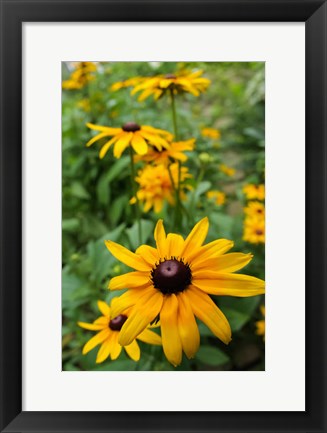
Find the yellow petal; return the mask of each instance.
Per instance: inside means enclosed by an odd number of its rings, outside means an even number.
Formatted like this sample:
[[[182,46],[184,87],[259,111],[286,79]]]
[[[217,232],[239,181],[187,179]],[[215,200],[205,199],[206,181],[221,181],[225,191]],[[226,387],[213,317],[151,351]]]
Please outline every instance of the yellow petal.
[[[193,311],[187,297],[184,293],[179,293],[177,297],[179,303],[178,318],[178,329],[183,349],[185,353],[188,358],[193,358],[198,350],[200,342],[200,336],[197,324],[194,315]]]
[[[172,256],[180,257],[183,249],[184,244],[184,240],[182,236],[177,234],[171,233],[167,235],[166,249],[167,253],[167,257],[174,257]]]
[[[86,123],[87,127],[93,130],[102,131],[108,133],[108,135],[115,135],[123,131],[122,130],[121,128],[114,128],[105,126],[97,125],[90,123]]]
[[[110,332],[110,331],[108,328],[103,330],[90,339],[84,346],[82,351],[83,355],[87,354],[90,351],[95,347],[100,344],[109,336]]]
[[[155,229],[154,233],[154,237],[156,242],[158,252],[160,257],[163,258],[167,255],[166,242],[166,235],[165,230],[163,224],[163,220],[159,219],[157,223]]]
[[[159,257],[157,249],[147,245],[142,245],[134,252],[139,255],[152,267],[154,267],[155,263],[157,263],[160,257]]]
[[[204,322],[209,329],[222,341],[227,345],[231,340],[231,331],[230,326],[225,316],[212,300],[209,296],[192,286],[189,286],[185,293],[187,296],[194,314],[203,322]]]
[[[124,347],[127,353],[132,360],[137,361],[140,359],[140,355],[141,355],[140,349],[138,343],[134,340],[132,343]]]
[[[103,159],[106,154],[113,143],[115,143],[118,139],[119,141],[120,135],[116,135],[118,136],[115,136],[110,140],[104,144],[100,150],[99,154],[99,158],[102,159]]]
[[[98,352],[96,359],[96,363],[101,363],[107,359],[112,349],[112,338],[111,340],[112,335],[112,333],[102,344]]]
[[[185,241],[184,246],[182,253],[182,255],[188,256],[187,255],[188,253],[193,252],[194,252],[194,249],[199,249],[204,241],[207,235],[209,227],[209,222],[207,217],[205,217],[196,224],[188,236]]]
[[[108,240],[104,242],[106,246],[113,256],[126,265],[139,271],[147,271],[151,270],[150,266],[139,256],[133,253],[126,248],[114,242]]]
[[[97,304],[100,311],[104,316],[109,317],[110,317],[110,308],[104,301],[98,300]]]
[[[108,288],[111,290],[121,290],[127,288],[137,288],[151,285],[150,274],[142,272],[130,272],[113,278],[110,280]]]
[[[143,332],[138,335],[137,339],[146,343],[154,345],[161,345],[161,338],[159,335],[152,331],[148,329],[145,329]]]
[[[119,339],[119,343],[124,346],[130,344],[157,316],[160,312],[163,300],[163,295],[157,290],[153,289],[153,293],[146,299],[142,298],[142,301],[139,301],[133,308],[133,310],[126,321],[121,329]]]
[[[259,295],[265,293],[265,284],[263,280],[250,276],[241,274],[221,273],[210,271],[201,271],[203,270],[192,273],[192,284],[207,293],[217,295],[244,297]]]
[[[228,273],[237,271],[245,266],[252,260],[253,256],[252,254],[234,253],[230,253],[214,258],[206,259],[205,257],[202,262],[199,257],[195,263],[193,263],[193,272],[199,269],[203,268],[207,269],[211,269],[218,272]]]
[[[119,356],[122,350],[122,346],[118,343],[119,332],[113,332],[112,341],[112,349],[110,354],[111,360],[116,360]]]
[[[126,131],[121,137],[115,144],[114,149],[114,155],[116,158],[120,158],[120,157],[126,148],[129,144],[133,136],[133,133],[131,132],[126,133]]]
[[[175,366],[180,365],[182,358],[182,344],[179,336],[178,329],[177,321],[178,309],[178,303],[176,295],[172,294],[164,297],[164,300],[160,314],[162,340],[163,350],[168,361]]]
[[[112,300],[111,309],[111,317],[113,318],[124,312],[127,309],[133,306],[138,302],[143,299],[147,299],[151,296],[153,291],[153,287],[149,287],[144,289],[145,288],[130,289],[120,296],[116,298],[114,303]]]
[[[95,331],[103,329],[105,327],[101,324],[95,324],[93,323],[91,324],[83,322],[78,322],[78,326],[79,326],[85,329]]]
[[[91,146],[93,143],[101,139],[102,138],[106,137],[111,134],[106,133],[108,132],[105,132],[101,133],[95,136],[89,140],[86,144],[87,147]]]
[[[132,139],[131,143],[133,148],[137,154],[141,155],[145,155],[146,154],[148,150],[148,146],[146,142],[142,136],[136,132],[135,132]]]
[[[187,254],[184,254],[184,258],[190,263],[191,263],[195,266],[197,263],[207,259],[217,257],[223,254],[232,248],[235,245],[232,241],[224,239],[218,239],[207,244],[203,246],[199,249],[195,249],[194,251],[188,251]]]

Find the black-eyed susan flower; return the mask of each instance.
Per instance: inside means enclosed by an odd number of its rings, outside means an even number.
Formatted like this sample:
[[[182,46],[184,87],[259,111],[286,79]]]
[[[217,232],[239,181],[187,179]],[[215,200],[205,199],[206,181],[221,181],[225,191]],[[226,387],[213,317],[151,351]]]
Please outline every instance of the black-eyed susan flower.
[[[71,74],[69,79],[62,82],[62,88],[72,90],[77,90],[83,88],[87,83],[91,81],[95,78],[93,74],[97,69],[96,65],[92,62],[76,62],[75,65],[75,70]]]
[[[235,169],[224,164],[220,164],[219,167],[220,171],[226,175],[230,177],[234,176],[236,171]]]
[[[105,242],[112,255],[135,271],[112,278],[109,284],[110,290],[130,289],[118,298],[113,310],[115,316],[131,306],[131,313],[121,329],[118,342],[123,345],[128,345],[152,322],[160,319],[163,350],[168,360],[175,366],[181,363],[183,350],[188,358],[193,358],[199,347],[200,337],[195,317],[203,321],[220,340],[227,344],[231,341],[231,328],[225,316],[209,295],[248,297],[264,293],[264,281],[251,276],[234,273],[249,263],[253,256],[249,254],[235,253],[224,254],[234,246],[232,241],[221,239],[203,245],[209,229],[208,217],[204,217],[195,226],[185,240],[181,235],[172,233],[166,235],[162,220],[158,221],[154,234],[156,248],[146,245],[140,246],[134,253],[122,246],[109,240]]]
[[[175,93],[173,94],[186,93],[190,93],[196,96],[198,96],[207,89],[210,83],[209,79],[202,77],[203,71],[199,70],[194,72],[185,71],[181,71],[171,74],[152,76],[154,77],[143,77],[142,81],[134,87],[131,93],[133,95],[139,92],[141,92],[138,98],[140,102],[152,95],[154,99],[158,99],[164,95],[168,91]]]
[[[142,170],[139,170],[138,175],[135,180],[139,186],[139,188],[136,194],[139,201],[144,204],[144,212],[148,212],[153,207],[155,212],[160,213],[166,200],[171,205],[175,205],[175,190],[174,185],[177,185],[179,174],[179,169],[177,163],[173,163],[169,168],[163,164],[153,166],[149,165],[145,166]],[[192,176],[188,171],[187,167],[181,167],[180,172],[180,182],[183,183],[187,178],[191,178]],[[180,196],[183,201],[186,197],[183,188],[180,192]],[[130,201],[131,204],[136,203],[136,197],[133,197]]]
[[[220,206],[224,204],[226,200],[226,195],[222,191],[214,190],[210,190],[212,191],[208,191],[206,194],[209,199],[213,199],[216,205]]]
[[[261,305],[260,308],[261,313],[264,318],[263,319],[256,322],[256,334],[262,336],[264,341],[265,341],[265,306],[263,305]]]
[[[219,130],[218,129],[206,127],[201,129],[201,135],[206,138],[215,139],[219,139],[221,136],[221,134]]]
[[[253,217],[249,218],[245,218],[244,225],[243,240],[250,243],[255,244],[265,243],[265,219],[260,217]]]
[[[85,355],[100,344],[100,348],[97,354],[96,363],[102,363],[110,356],[111,360],[117,359],[122,351],[122,347],[118,341],[120,331],[123,325],[127,320],[129,315],[128,310],[123,312],[125,314],[119,314],[112,317],[111,314],[111,309],[107,303],[99,300],[98,303],[98,307],[102,315],[92,323],[78,322],[79,326],[85,329],[98,332],[88,341],[83,348],[83,354]],[[161,345],[161,340],[160,336],[149,329],[144,329],[137,337],[137,339],[146,343],[154,345]],[[125,351],[132,360],[137,361],[140,359],[140,348],[135,338],[129,344],[124,347]]]
[[[250,200],[264,200],[265,196],[265,186],[262,184],[258,185],[252,184],[248,184],[243,187],[243,191],[246,196],[247,199]]]
[[[160,150],[164,148],[169,148],[169,142],[172,138],[172,135],[167,131],[155,128],[145,125],[139,125],[133,122],[127,122],[121,128],[116,128],[105,126],[95,125],[87,122],[87,126],[92,129],[100,132],[87,142],[86,146],[90,146],[100,139],[108,137],[113,137],[103,145],[98,156],[102,159],[106,154],[112,145],[114,145],[114,157],[119,158],[127,147],[131,146],[137,154],[142,155],[146,154],[148,150],[148,143]]]
[[[162,164],[167,165],[175,161],[185,162],[187,159],[187,155],[183,152],[191,151],[194,149],[195,139],[191,139],[183,141],[175,142],[171,142],[168,148],[164,148],[160,151],[155,147],[149,147],[148,152],[144,155],[135,155],[135,162],[144,161],[150,163],[154,163],[155,165]]]
[[[265,216],[265,209],[264,204],[258,201],[252,201],[248,202],[246,207],[244,208],[244,212],[248,218],[253,218],[251,217],[260,218],[264,218]]]

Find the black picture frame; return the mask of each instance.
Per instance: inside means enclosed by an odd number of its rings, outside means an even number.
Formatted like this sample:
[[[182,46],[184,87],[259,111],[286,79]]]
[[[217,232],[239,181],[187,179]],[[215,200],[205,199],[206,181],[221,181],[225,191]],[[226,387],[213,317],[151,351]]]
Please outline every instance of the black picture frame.
[[[1,284],[0,313],[1,330],[0,375],[0,399],[1,403],[0,424],[1,432],[153,432],[326,432],[327,385],[326,362],[327,345],[326,338],[327,297],[326,292],[326,126],[327,43],[327,9],[326,0],[183,0],[169,1],[122,0],[118,1],[102,0],[41,0],[1,0],[1,164],[0,173],[1,187],[0,226],[1,230],[0,267]],[[22,23],[27,22],[95,22],[99,21],[200,22],[305,22],[306,63],[305,67],[306,81],[306,192],[306,263],[306,336],[306,391],[306,412],[26,412],[22,412],[22,180]]]

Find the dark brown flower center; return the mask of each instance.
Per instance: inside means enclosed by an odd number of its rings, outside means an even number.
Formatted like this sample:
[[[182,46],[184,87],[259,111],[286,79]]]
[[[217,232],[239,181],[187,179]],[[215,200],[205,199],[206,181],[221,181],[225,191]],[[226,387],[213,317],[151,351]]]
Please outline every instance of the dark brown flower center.
[[[172,74],[166,74],[165,77],[167,79],[176,79],[176,75]]]
[[[134,122],[126,122],[122,127],[122,129],[126,132],[133,132],[137,131],[141,129],[141,126]]]
[[[121,314],[121,315],[116,316],[114,319],[110,320],[109,324],[109,328],[112,330],[116,331],[120,331],[120,330],[127,319],[127,316]]]
[[[191,270],[188,264],[185,264],[182,259],[171,258],[170,260],[165,260],[161,262],[152,270],[151,275],[152,280],[154,287],[161,291],[164,294],[169,294],[181,292],[183,291],[191,284],[192,278]]]
[[[263,235],[263,231],[259,229],[254,232],[258,235]]]

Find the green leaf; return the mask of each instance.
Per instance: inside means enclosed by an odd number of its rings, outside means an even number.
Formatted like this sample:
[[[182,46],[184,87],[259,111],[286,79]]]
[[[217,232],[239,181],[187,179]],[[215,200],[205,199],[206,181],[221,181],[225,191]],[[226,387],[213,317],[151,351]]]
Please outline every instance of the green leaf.
[[[80,224],[78,219],[76,218],[71,218],[69,219],[64,219],[62,222],[62,230],[69,232],[73,232],[77,230],[79,228]]]
[[[71,195],[72,195],[78,198],[85,199],[89,199],[90,197],[90,195],[89,194],[81,183],[76,181],[77,182],[73,182],[70,189]]]
[[[251,316],[242,312],[238,312],[238,311],[226,308],[222,311],[226,316],[233,332],[239,331],[250,319]]]
[[[134,250],[138,248],[140,245],[138,231],[138,223],[136,220],[135,222],[131,228],[127,229],[126,230],[131,246]],[[146,243],[153,231],[153,223],[150,221],[142,219],[140,222],[141,222],[142,235],[142,244]]]
[[[124,156],[117,160],[112,166],[107,173],[106,177],[108,183],[112,182],[115,179],[120,175],[123,174],[127,175],[125,170],[127,166],[128,166],[130,161],[129,157],[125,156]]]
[[[220,366],[225,364],[229,361],[229,357],[223,352],[219,349],[215,347],[207,346],[201,346],[199,350],[196,355],[196,359],[197,359],[203,363],[212,366]]]

